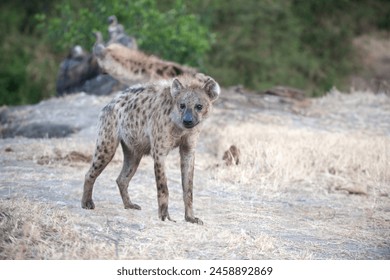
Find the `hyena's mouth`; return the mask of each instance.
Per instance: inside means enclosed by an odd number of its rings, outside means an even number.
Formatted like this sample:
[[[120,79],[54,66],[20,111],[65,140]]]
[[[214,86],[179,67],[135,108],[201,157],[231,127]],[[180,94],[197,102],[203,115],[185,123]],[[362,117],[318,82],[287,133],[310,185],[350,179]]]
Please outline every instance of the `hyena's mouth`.
[[[197,122],[191,122],[193,121],[189,122],[185,122],[184,120],[183,125],[184,127],[188,129],[190,129],[194,127],[199,123]]]

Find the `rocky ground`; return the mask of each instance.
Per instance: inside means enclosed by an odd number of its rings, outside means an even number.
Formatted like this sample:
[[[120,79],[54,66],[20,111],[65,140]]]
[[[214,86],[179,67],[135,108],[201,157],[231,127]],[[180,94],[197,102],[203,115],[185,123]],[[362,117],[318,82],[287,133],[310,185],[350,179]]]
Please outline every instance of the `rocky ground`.
[[[172,151],[167,164],[168,186],[170,190],[170,214],[177,222],[163,222],[158,219],[152,158],[145,156],[128,189],[133,201],[142,207],[142,211],[124,210],[115,180],[120,171],[122,157],[120,149],[112,162],[97,180],[94,195],[96,209],[92,211],[81,209],[80,202],[84,175],[88,168],[95,142],[97,117],[101,108],[114,96],[94,96],[81,93],[47,100],[35,105],[0,109],[0,259],[390,259],[390,96],[361,92],[342,94],[335,90],[320,99],[298,99],[250,93],[241,88],[224,89],[212,116],[207,122],[198,147],[195,171],[194,208],[196,215],[204,221],[204,226],[185,223],[181,190],[178,151]],[[234,143],[241,151],[239,165],[227,166],[222,159],[224,153]]]

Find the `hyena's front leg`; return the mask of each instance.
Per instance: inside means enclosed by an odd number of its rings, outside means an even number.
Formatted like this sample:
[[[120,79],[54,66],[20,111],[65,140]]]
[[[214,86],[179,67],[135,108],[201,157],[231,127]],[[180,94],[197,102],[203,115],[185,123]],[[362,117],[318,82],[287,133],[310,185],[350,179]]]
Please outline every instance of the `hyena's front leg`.
[[[185,208],[185,220],[192,223],[196,223],[201,225],[204,223],[198,218],[194,217],[193,210],[193,186],[194,166],[195,154],[194,150],[184,145],[180,146],[181,168],[182,183],[183,193],[183,197]]]
[[[158,203],[159,211],[158,209],[159,217],[162,221],[165,221],[165,219],[175,222],[175,221],[170,218],[168,210],[168,205],[169,193],[167,185],[167,179],[165,173],[165,161],[163,157],[164,156],[160,156],[156,155],[154,158],[154,168],[156,180],[157,192]]]

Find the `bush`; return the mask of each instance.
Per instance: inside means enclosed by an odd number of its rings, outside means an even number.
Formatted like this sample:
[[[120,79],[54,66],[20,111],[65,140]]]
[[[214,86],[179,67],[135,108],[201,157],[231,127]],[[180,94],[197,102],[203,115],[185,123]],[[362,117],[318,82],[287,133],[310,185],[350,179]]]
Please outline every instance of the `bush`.
[[[305,89],[310,96],[326,93],[332,86],[343,87],[349,75],[357,70],[357,60],[353,50],[352,39],[356,36],[380,29],[390,31],[390,1],[386,0],[308,0],[304,1],[268,0],[261,1],[253,0],[242,1],[226,0],[193,0],[190,5],[191,9],[202,16],[202,22],[208,23],[211,29],[217,34],[216,43],[207,55],[205,64],[208,72],[213,74],[223,85],[241,84],[254,89],[260,90],[280,84]]]
[[[164,13],[158,10],[155,0],[141,0],[137,1],[129,0],[92,0],[83,3],[63,1],[56,6],[54,14],[39,14],[36,18],[40,23],[39,27],[47,41],[53,47],[56,52],[62,52],[77,44],[87,49],[92,49],[95,39],[91,32],[96,31],[101,31],[104,37],[108,39],[108,27],[107,18],[111,15],[116,15],[120,23],[124,26],[127,33],[136,37],[139,47],[145,52],[157,55],[165,59],[195,66],[201,65],[204,54],[209,50],[212,36],[207,28],[201,24],[196,16],[188,13],[183,1],[176,1],[173,8]]]
[[[350,53],[351,49],[350,36],[344,32],[348,29],[338,30],[332,25],[321,24],[321,20],[330,12],[324,11],[321,17],[320,13],[312,13],[313,9],[308,3],[317,3],[317,1],[298,2],[281,0],[265,1],[247,0],[244,4],[235,0],[213,1],[214,17],[211,25],[218,35],[217,42],[211,51],[206,65],[210,72],[215,73],[216,78],[226,85],[241,84],[254,89],[261,90],[277,85],[285,85],[305,89],[315,96],[316,92],[324,92],[340,81],[338,77],[344,77],[349,70]],[[320,23],[314,21],[301,19],[308,16],[315,19],[319,19]],[[344,36],[343,40],[339,39]]]
[[[53,58],[47,49],[31,31],[27,20],[28,16],[27,11],[18,7],[17,3],[1,3],[0,16],[2,20],[0,23],[0,38],[2,38],[0,45],[0,106],[5,104],[10,105],[35,103],[54,93],[54,84],[56,71],[53,72],[56,66]]]
[[[0,4],[0,53],[0,104],[20,104],[33,103],[54,94],[55,82],[59,64],[71,46],[78,44],[91,51],[95,39],[91,32],[100,30],[107,39],[107,16],[116,15],[128,34],[135,36],[141,49],[166,59],[193,66],[213,76],[224,86],[240,84],[259,91],[280,84],[304,89],[311,95],[321,95],[333,86],[342,87],[348,75],[357,71],[357,63],[351,42],[354,37],[378,31],[390,32],[390,0],[265,0],[261,1],[205,0],[85,0],[54,1],[46,0],[2,0]]]
[[[0,65],[3,65],[0,69],[0,106],[5,104],[9,105],[28,104],[35,103],[54,94],[54,84],[56,76],[56,65],[53,59],[47,53],[47,49],[42,45],[35,45],[37,39],[21,35],[11,38],[7,38],[7,41],[13,45],[19,44],[23,44],[24,48],[1,48]]]

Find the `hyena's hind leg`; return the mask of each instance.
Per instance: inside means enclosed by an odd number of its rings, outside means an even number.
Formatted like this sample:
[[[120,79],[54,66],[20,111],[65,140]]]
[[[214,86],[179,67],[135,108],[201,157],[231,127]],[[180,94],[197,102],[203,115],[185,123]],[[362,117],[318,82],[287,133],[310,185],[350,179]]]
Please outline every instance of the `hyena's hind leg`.
[[[121,140],[121,145],[122,147],[124,160],[123,165],[121,172],[116,181],[120,192],[125,209],[135,209],[140,210],[141,208],[140,206],[131,202],[128,192],[128,186],[130,181],[134,175],[137,169],[141,159],[143,156],[135,151],[130,150],[126,144]]]
[[[102,119],[102,124],[99,130],[99,136],[97,140],[96,147],[91,166],[85,176],[84,187],[82,199],[81,204],[82,208],[89,209],[94,209],[95,205],[92,198],[93,187],[96,179],[101,173],[112,159],[114,157],[118,144],[118,140],[115,136],[114,132],[116,128],[110,125],[109,121],[105,119],[103,114]]]

